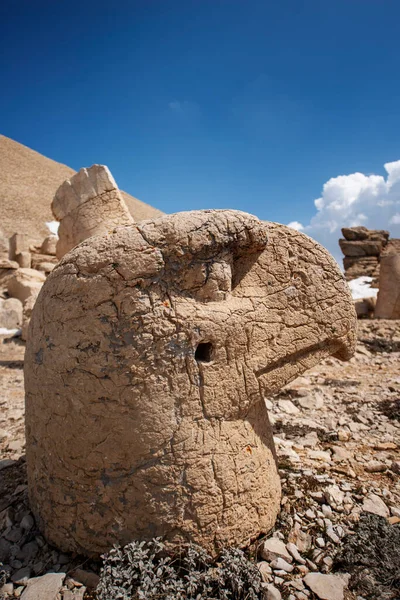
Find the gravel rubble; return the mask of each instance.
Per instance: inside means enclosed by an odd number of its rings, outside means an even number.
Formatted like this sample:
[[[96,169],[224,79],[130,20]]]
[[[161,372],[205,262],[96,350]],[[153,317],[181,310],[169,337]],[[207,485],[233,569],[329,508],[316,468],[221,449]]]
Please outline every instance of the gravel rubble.
[[[378,575],[366,590],[360,591],[360,578],[351,563],[337,560],[357,533],[361,515],[374,515],[388,526],[385,535],[395,532],[399,540],[400,516],[400,328],[399,321],[359,321],[359,340],[354,358],[345,364],[331,357],[287,386],[274,397],[265,399],[273,429],[282,488],[282,509],[274,530],[253,544],[249,551],[257,558],[263,581],[263,598],[271,600],[371,600],[380,598],[400,600],[400,591],[389,584],[378,589]],[[36,526],[28,501],[24,452],[23,344],[21,340],[1,337],[0,347],[0,554],[0,598],[21,598],[25,600],[94,600],[100,563],[90,559],[63,553],[48,545]],[[370,527],[375,536],[379,528]]]

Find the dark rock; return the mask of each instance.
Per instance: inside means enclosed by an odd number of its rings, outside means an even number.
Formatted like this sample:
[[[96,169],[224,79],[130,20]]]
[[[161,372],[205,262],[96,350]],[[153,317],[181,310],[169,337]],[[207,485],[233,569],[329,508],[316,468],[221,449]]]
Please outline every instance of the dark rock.
[[[17,543],[22,539],[23,535],[23,531],[19,528],[11,528],[10,531],[9,531],[4,534],[4,538],[5,538],[9,541],[15,543]]]
[[[1,539],[0,537],[0,562],[3,563],[7,561],[9,557],[12,544],[8,541],[2,537]]]
[[[90,589],[95,589],[99,582],[99,576],[95,573],[91,571],[87,571],[82,569],[77,569],[71,573],[71,577],[86,587]]]
[[[33,518],[29,513],[22,518],[20,525],[21,528],[28,531],[34,526],[34,520]]]
[[[30,567],[23,567],[14,573],[11,578],[12,582],[19,585],[26,585],[27,582],[30,577],[31,571]]]
[[[34,541],[33,541],[26,543],[18,553],[17,558],[25,563],[29,562],[36,557],[37,553],[39,552],[39,548],[38,544]]]

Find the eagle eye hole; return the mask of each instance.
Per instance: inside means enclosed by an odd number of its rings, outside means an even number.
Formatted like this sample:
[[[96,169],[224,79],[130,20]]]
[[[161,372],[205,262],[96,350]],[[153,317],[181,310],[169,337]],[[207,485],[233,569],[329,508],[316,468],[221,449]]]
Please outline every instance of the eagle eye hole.
[[[201,362],[205,363],[210,362],[212,361],[213,351],[213,346],[211,342],[201,342],[203,343],[199,343],[195,351],[195,359],[197,362]]]

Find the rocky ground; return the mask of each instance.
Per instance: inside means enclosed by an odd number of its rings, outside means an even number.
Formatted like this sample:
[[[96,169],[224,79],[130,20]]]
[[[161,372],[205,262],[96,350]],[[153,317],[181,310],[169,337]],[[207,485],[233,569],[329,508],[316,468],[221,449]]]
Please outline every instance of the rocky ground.
[[[283,492],[281,513],[275,529],[266,539],[258,541],[250,550],[257,552],[259,566],[264,582],[264,597],[270,600],[282,598],[292,600],[341,600],[400,599],[400,323],[395,321],[366,321],[359,321],[359,341],[356,353],[348,364],[331,358],[285,388],[274,398],[266,400],[273,425]],[[0,338],[0,560],[3,564],[3,580],[0,584],[0,597],[28,600],[80,600],[96,597],[93,591],[98,581],[99,564],[81,557],[63,554],[48,545],[37,529],[28,504],[24,455],[24,419],[23,364],[24,344],[17,339]]]

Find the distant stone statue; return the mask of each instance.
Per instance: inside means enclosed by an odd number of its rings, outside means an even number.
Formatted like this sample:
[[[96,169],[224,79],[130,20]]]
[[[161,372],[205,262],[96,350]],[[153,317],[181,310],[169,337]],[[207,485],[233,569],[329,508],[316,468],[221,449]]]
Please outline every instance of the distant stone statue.
[[[162,536],[172,544],[194,541],[215,554],[222,545],[241,545],[272,528],[279,510],[281,493],[271,428],[264,399],[330,354],[347,361],[354,351],[356,318],[351,295],[334,259],[312,239],[287,227],[261,221],[249,214],[230,210],[207,210],[175,214],[114,230],[85,241],[65,256],[47,279],[34,309],[25,360],[27,456],[29,490],[32,509],[46,538],[61,549],[93,555],[107,550],[114,544]]]
[[[119,189],[108,168],[102,165],[94,165],[91,167],[82,169],[58,188],[52,203],[52,211],[54,216],[60,223],[58,234],[59,238],[56,249],[56,254],[59,259],[67,252],[84,240],[91,236],[103,234],[114,227],[132,224],[134,220],[130,214]]]
[[[386,252],[381,255],[381,260],[379,282],[379,289],[375,311],[375,317],[386,319],[400,319],[400,247],[397,246],[391,251]]]

